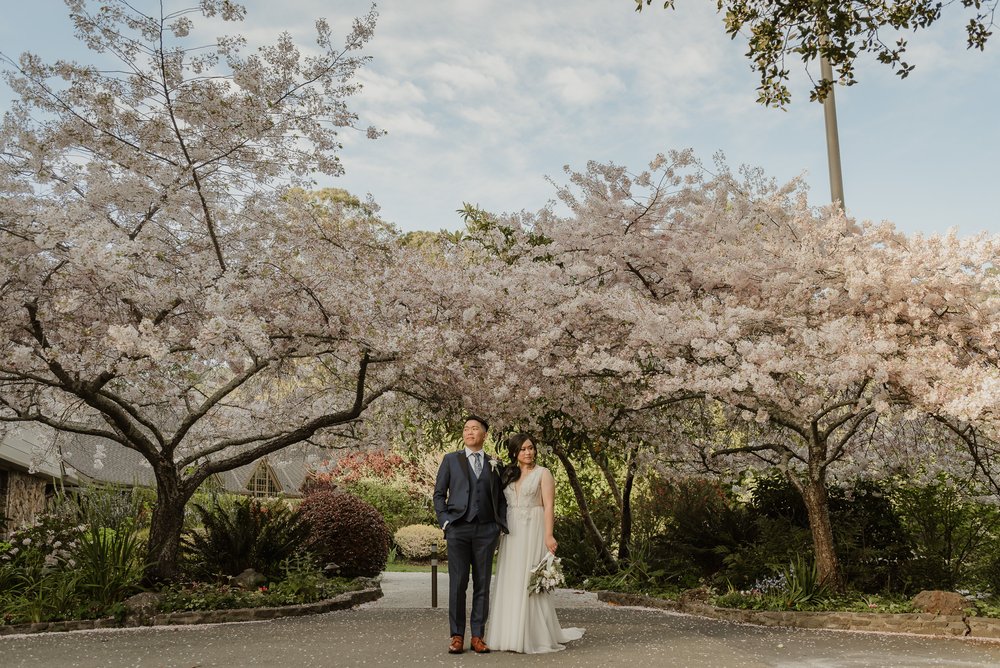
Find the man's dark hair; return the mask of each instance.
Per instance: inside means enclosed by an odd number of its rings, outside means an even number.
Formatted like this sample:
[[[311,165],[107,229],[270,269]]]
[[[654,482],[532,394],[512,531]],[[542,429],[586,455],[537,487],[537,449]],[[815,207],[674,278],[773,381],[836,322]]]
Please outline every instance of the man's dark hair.
[[[468,414],[464,419],[463,424],[464,424],[471,420],[474,420],[478,422],[482,425],[485,432],[488,432],[489,428],[489,424],[485,419],[474,414]]]

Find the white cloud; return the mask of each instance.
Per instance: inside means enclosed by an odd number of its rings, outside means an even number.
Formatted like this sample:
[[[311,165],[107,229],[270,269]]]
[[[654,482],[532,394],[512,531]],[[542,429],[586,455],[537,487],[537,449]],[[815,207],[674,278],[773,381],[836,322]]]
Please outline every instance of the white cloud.
[[[467,106],[459,107],[454,111],[458,116],[475,125],[486,128],[497,129],[510,124],[510,117],[506,115],[495,107],[487,105],[480,105],[478,106]]]
[[[624,85],[618,77],[609,73],[601,73],[588,68],[559,67],[550,71],[545,78],[546,83],[555,90],[565,102],[578,105],[588,105],[609,97],[615,93],[624,89]]]
[[[385,130],[391,135],[413,136],[420,137],[434,137],[438,135],[438,130],[433,123],[425,118],[420,112],[401,111],[384,112],[372,111],[365,115],[363,122],[370,123],[380,129]]]
[[[412,82],[383,74],[370,69],[365,69],[360,72],[358,79],[363,85],[363,89],[358,99],[362,99],[367,106],[413,106],[425,103],[427,98],[423,90]]]
[[[637,15],[628,2],[561,0],[516,4],[506,0],[378,0],[379,24],[364,54],[373,57],[358,76],[365,89],[349,102],[364,125],[386,128],[390,135],[372,143],[360,133],[344,132],[342,157],[348,174],[335,184],[361,194],[372,191],[387,216],[407,230],[459,225],[454,210],[466,199],[494,210],[534,209],[554,193],[544,174],[564,183],[563,163],[581,169],[588,159],[609,160],[640,170],[658,151],[693,146],[704,160],[721,148],[735,162],[757,164],[781,179],[809,169],[817,202],[827,194],[822,108],[808,102],[809,81],[797,60],[791,58],[793,105],[784,113],[756,105],[758,78],[745,58],[746,38],[728,39],[714,3],[686,3],[666,12],[655,3]],[[837,92],[848,204],[858,216],[909,217],[911,229],[940,227],[927,204],[915,206],[912,192],[936,193],[937,218],[962,225],[977,219],[1000,227],[990,196],[1000,129],[990,115],[1000,102],[1000,78],[991,75],[1000,61],[995,43],[983,53],[965,51],[961,11],[944,16],[931,30],[907,35],[915,74],[904,82],[866,56],[858,65],[860,85]],[[326,15],[336,36],[347,33],[353,17],[366,13],[371,0],[287,0],[281,3],[245,0],[249,12],[246,23],[204,26],[205,36],[242,32],[250,37],[249,53],[287,29],[306,52],[315,49],[313,19]],[[64,15],[49,17],[50,3],[12,3],[0,30],[4,51],[42,50],[45,58],[64,57],[93,63],[94,56],[69,37],[73,29]],[[920,159],[901,158],[901,149],[922,153]],[[168,10],[184,0],[166,0]]]

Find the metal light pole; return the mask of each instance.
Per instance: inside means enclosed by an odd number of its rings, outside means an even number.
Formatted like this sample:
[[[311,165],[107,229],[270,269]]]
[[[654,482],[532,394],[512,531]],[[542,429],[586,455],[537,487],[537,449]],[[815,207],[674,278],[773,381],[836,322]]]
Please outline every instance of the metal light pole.
[[[843,178],[842,174],[834,88],[835,82],[830,88],[824,102],[824,110],[828,155],[828,163],[832,202],[837,203],[845,210]],[[827,57],[821,54],[820,59],[821,75],[823,79],[834,82],[832,68]],[[825,36],[822,40],[822,45],[827,44]]]

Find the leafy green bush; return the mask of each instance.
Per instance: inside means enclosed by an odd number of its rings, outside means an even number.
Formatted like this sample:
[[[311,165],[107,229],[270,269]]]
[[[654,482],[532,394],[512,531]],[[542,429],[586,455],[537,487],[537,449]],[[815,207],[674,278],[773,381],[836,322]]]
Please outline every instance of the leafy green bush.
[[[40,517],[34,526],[22,528],[0,545],[0,621],[5,624],[12,624],[99,616],[104,612],[103,606],[90,600],[81,585],[85,573],[79,571],[77,550],[86,527],[75,524],[74,518],[67,515],[46,514]]]
[[[80,524],[118,531],[125,529],[131,532],[149,525],[152,507],[155,502],[155,491],[138,486],[130,487],[121,487],[99,484],[89,484],[63,494],[58,500],[60,513],[72,515]]]
[[[243,497],[232,499],[216,496],[208,507],[196,504],[194,508],[200,519],[203,528],[185,534],[182,543],[187,568],[193,575],[211,578],[237,575],[249,567],[271,578],[279,573],[282,562],[300,548],[307,535],[308,530],[299,515],[280,500],[264,501]]]
[[[366,576],[373,577],[379,574],[386,565],[390,546],[390,534],[382,515],[370,504],[353,495],[330,489],[320,489],[306,496],[298,510],[308,526],[308,537],[304,546],[322,562],[336,564],[339,575],[346,577]]]
[[[341,578],[327,578],[313,569],[310,576],[315,586],[301,588],[301,578],[295,587],[287,586],[280,582],[271,586],[262,586],[253,590],[246,590],[226,584],[198,582],[174,584],[162,589],[158,610],[164,612],[272,607],[284,605],[308,603],[326,599],[351,591],[356,591],[366,586],[363,581]]]
[[[439,527],[432,525],[416,524],[402,527],[394,533],[393,540],[405,558],[414,560],[427,559],[432,556],[432,547],[436,544],[438,548],[438,558],[446,558],[446,545],[443,532]]]
[[[920,486],[900,486],[895,492],[894,499],[904,524],[912,537],[914,556],[905,566],[902,575],[904,588],[909,591],[918,591],[922,589],[954,589],[961,585],[976,585],[977,575],[989,587],[1000,585],[1000,578],[989,566],[995,557],[997,544],[996,532],[1000,524],[1000,512],[996,507],[977,502],[972,495],[974,491],[962,487],[954,481],[943,476],[932,484]]]
[[[781,572],[784,588],[780,595],[785,608],[794,609],[826,598],[829,594],[829,589],[820,581],[818,567],[814,560],[808,560],[801,555],[796,555]]]
[[[285,596],[291,601],[306,603],[317,601],[332,595],[330,592],[335,589],[338,594],[342,588],[342,584],[326,577],[322,571],[317,568],[314,557],[307,553],[299,553],[283,561],[281,566],[282,574],[280,581],[272,584],[269,588],[270,593],[277,596]]]
[[[560,515],[555,518],[554,535],[559,545],[559,554],[567,582],[570,586],[579,584],[589,577],[608,574],[603,565],[579,514],[573,515]],[[597,506],[591,508],[592,517],[604,536],[613,536],[616,526],[616,512],[612,508]]]
[[[416,492],[399,480],[384,480],[367,477],[344,483],[343,489],[367,502],[377,509],[383,517],[391,533],[405,526],[417,524],[433,524],[436,520],[431,500],[425,496]]]
[[[665,530],[652,540],[647,550],[649,563],[654,571],[663,571],[669,580],[683,587],[693,587],[703,580],[723,571],[728,579],[752,580],[760,574],[762,565],[757,561],[748,562],[739,557],[748,547],[755,544],[759,534],[759,527],[751,520],[745,508],[733,500],[718,482],[706,478],[693,477],[677,480],[652,480],[649,511],[664,519]]]
[[[103,611],[99,606],[91,604],[82,597],[79,588],[80,574],[70,569],[59,569],[48,568],[41,570],[24,570],[19,572],[14,581],[14,588],[0,592],[0,611],[2,611],[2,623],[7,624],[34,623],[63,619],[86,618],[99,617]]]
[[[853,589],[869,593],[892,590],[900,586],[906,566],[913,550],[910,535],[892,501],[893,487],[889,484],[861,480],[846,488],[834,487],[829,490],[830,517],[834,532],[835,547],[844,577]],[[786,563],[795,555],[812,548],[807,515],[801,496],[781,474],[774,473],[754,479],[752,497],[748,510],[760,532],[756,543],[749,547],[750,560],[767,568]]]
[[[82,534],[79,546],[76,551],[79,585],[94,604],[106,608],[110,607],[138,591],[144,568],[143,558],[144,546],[127,524],[123,522],[118,530],[92,526]]]
[[[660,597],[674,598],[680,593],[680,588],[669,580],[668,575],[664,570],[654,568],[647,562],[648,556],[641,548],[632,554],[631,559],[617,572],[604,575],[594,575],[584,580],[583,584],[585,588],[593,590],[607,590],[619,592],[638,593]]]

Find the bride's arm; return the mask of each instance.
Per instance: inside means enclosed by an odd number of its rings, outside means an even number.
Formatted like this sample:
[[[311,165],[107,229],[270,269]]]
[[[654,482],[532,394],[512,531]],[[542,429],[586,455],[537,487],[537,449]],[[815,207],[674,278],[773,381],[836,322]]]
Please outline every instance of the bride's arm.
[[[557,543],[553,535],[554,527],[554,479],[551,473],[548,469],[542,469],[541,487],[543,508],[545,523],[545,544],[547,549],[554,554],[557,548]]]

